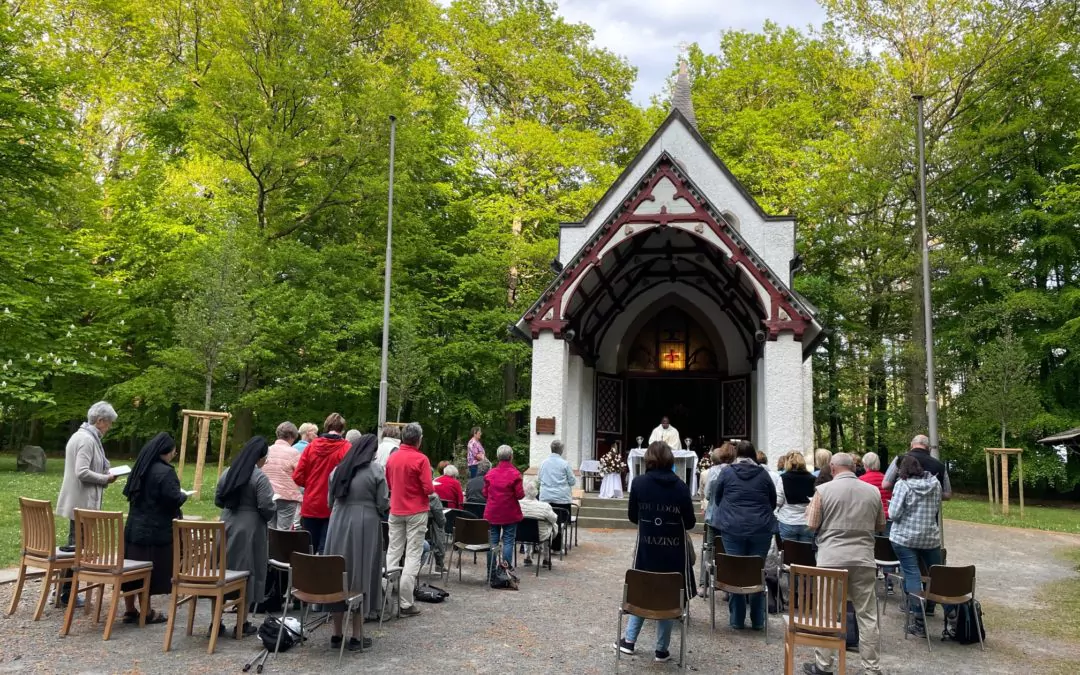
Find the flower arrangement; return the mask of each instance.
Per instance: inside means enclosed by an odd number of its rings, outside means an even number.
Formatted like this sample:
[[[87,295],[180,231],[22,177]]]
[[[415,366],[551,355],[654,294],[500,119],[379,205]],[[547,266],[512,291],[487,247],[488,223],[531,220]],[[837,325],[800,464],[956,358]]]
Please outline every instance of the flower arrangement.
[[[699,460],[697,468],[700,474],[707,472],[711,468],[712,464],[710,459],[709,454],[704,454]]]
[[[629,469],[621,454],[617,445],[614,445],[600,460],[601,473],[605,475],[610,474],[620,474]]]

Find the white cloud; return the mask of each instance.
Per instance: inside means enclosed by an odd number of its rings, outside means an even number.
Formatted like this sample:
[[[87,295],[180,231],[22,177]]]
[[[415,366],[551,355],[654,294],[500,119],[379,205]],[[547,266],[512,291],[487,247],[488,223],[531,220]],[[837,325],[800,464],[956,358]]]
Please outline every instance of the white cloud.
[[[594,28],[596,44],[628,59],[638,70],[638,79],[632,95],[637,102],[646,103],[653,94],[662,94],[666,78],[672,71],[682,45],[697,41],[707,53],[716,51],[720,34],[724,29],[760,30],[765,21],[770,20],[783,26],[805,27],[811,24],[818,26],[825,20],[825,10],[813,0],[562,0],[558,9],[568,21],[586,23]]]

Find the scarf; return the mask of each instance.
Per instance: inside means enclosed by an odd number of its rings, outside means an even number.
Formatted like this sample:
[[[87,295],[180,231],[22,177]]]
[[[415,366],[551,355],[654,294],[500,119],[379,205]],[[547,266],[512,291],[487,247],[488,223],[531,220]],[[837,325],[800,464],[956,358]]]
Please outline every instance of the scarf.
[[[167,433],[161,432],[156,435],[141,449],[131,473],[128,477],[123,492],[129,503],[134,503],[145,487],[146,478],[152,466],[161,456],[170,453],[175,446],[173,438]]]
[[[256,436],[249,440],[245,445],[238,456],[231,464],[224,481],[216,496],[215,503],[219,508],[235,509],[240,503],[243,488],[249,484],[257,462],[268,455],[268,443],[262,436]]]
[[[372,462],[376,454],[378,446],[378,438],[372,434],[365,434],[353,442],[348,452],[342,460],[337,468],[334,478],[332,489],[335,499],[342,500],[348,498],[352,480],[358,471]]]

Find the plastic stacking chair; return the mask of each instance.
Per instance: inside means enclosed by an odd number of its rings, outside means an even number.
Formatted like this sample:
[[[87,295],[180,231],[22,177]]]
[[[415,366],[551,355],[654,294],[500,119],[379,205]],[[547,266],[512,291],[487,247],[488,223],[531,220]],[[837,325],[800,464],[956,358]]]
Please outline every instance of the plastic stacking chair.
[[[458,517],[455,522],[453,542],[450,552],[451,558],[447,562],[452,563],[453,553],[458,553],[459,582],[462,581],[462,554],[466,551],[475,553],[492,551],[489,534],[490,526],[487,520]],[[448,582],[450,575],[450,564],[446,568]]]
[[[246,571],[228,570],[226,566],[226,542],[225,523],[218,521],[191,521],[178,519],[173,521],[173,563],[172,588],[164,646],[165,653],[170,650],[176,617],[181,606],[189,603],[187,635],[192,635],[199,597],[212,600],[213,613],[208,654],[213,654],[219,634],[223,610],[228,606],[237,607],[237,622],[234,635],[236,639],[242,638],[243,625],[247,617],[247,584],[250,573]]]
[[[309,554],[313,553],[310,533],[305,530],[281,530],[270,527],[268,539],[269,557],[268,563],[272,571],[286,576],[282,613],[280,618],[279,635],[275,644],[274,655],[277,656],[291,602],[292,578],[291,555],[294,552]]]
[[[919,600],[924,624],[926,623],[926,602],[934,602],[944,605],[960,605],[975,599],[976,569],[974,565],[960,566],[932,565],[929,571],[929,582],[926,590],[910,594]],[[977,612],[973,612],[980,643],[980,649],[985,650],[982,635],[982,626]],[[928,650],[932,652],[930,631],[926,630]],[[908,636],[907,627],[913,619],[909,614],[905,627],[904,639]]]
[[[715,552],[713,564],[709,568],[712,591],[710,598],[711,628],[715,630],[716,591],[724,591],[730,594],[747,596],[766,592],[765,559],[759,556],[738,556]],[[768,643],[768,612],[765,614],[765,639]]]
[[[8,615],[12,615],[17,609],[25,581],[28,576],[42,576],[41,592],[33,617],[34,621],[40,620],[50,592],[55,584],[56,592],[55,607],[60,607],[60,588],[66,572],[74,567],[75,553],[60,551],[55,544],[55,524],[51,501],[19,497],[22,531],[22,543],[18,577]],[[42,571],[28,573],[28,568]]]
[[[60,635],[68,635],[73,619],[76,595],[87,592],[87,601],[93,589],[98,591],[96,621],[100,623],[104,586],[111,586],[111,599],[103,639],[110,639],[121,597],[140,595],[140,611],[139,626],[145,626],[146,614],[149,603],[149,589],[152,562],[128,560],[124,558],[123,514],[119,512],[109,512],[75,509],[75,554],[69,601]],[[141,582],[137,589],[125,592],[121,589],[124,582]],[[89,601],[85,606],[89,612]]]
[[[343,654],[346,640],[344,636],[350,633],[349,627],[354,611],[363,608],[363,593],[349,589],[344,556],[332,555],[310,555],[294,552],[290,561],[293,572],[294,586],[291,590],[291,595],[302,602],[302,612],[301,625],[305,624],[308,605],[313,604],[345,603],[345,613],[342,643],[339,652],[339,666]],[[361,631],[360,635],[361,653],[363,650],[363,617],[360,617]]]
[[[680,656],[678,664],[681,669],[686,668],[686,635],[689,619],[684,578],[681,573],[660,573],[629,569],[625,572],[623,598],[618,613],[616,644],[623,634],[623,615],[631,615],[653,620],[677,620],[680,624]],[[621,650],[616,647],[616,671],[620,662]]]
[[[839,674],[846,673],[847,598],[847,570],[791,565],[791,573],[794,584],[792,593],[798,602],[793,602],[789,611],[785,637],[785,675],[793,675],[795,671],[794,651],[798,644],[825,649],[836,649],[839,653]]]
[[[543,560],[550,559],[551,554],[550,545],[550,539],[541,541],[540,534],[540,521],[533,518],[525,518],[517,524],[516,533],[516,543],[531,546],[535,544],[541,547],[540,556],[535,562],[536,571],[534,576],[539,577],[540,568]],[[517,547],[515,546],[514,563],[516,569],[517,566]]]

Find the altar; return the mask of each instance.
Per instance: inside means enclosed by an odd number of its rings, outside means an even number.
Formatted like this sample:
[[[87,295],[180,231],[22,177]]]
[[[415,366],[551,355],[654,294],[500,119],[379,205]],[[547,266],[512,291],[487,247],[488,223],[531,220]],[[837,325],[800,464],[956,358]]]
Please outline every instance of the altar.
[[[698,457],[693,451],[683,450],[672,450],[675,460],[674,471],[690,488],[692,497],[697,493],[697,469]],[[641,448],[630,449],[627,462],[629,469],[629,483],[631,487],[634,477],[645,472],[644,456],[647,449]]]

